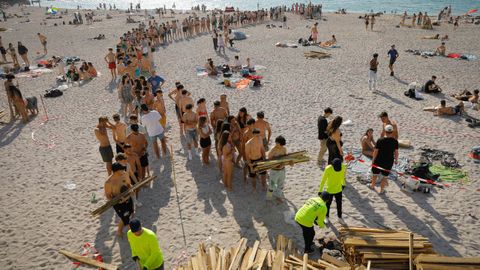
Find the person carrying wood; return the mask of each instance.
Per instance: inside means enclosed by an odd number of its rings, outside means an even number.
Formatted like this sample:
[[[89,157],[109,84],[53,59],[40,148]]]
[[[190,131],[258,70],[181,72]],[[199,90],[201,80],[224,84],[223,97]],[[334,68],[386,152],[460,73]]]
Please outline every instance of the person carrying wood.
[[[327,192],[321,192],[319,197],[312,198],[308,199],[305,203],[297,212],[295,216],[295,220],[299,225],[302,228],[305,246],[304,253],[314,253],[314,246],[313,241],[315,234],[314,225],[318,225],[320,228],[324,228],[325,226],[324,220],[326,216],[327,212],[327,208],[326,204],[330,196]]]
[[[344,223],[342,216],[342,192],[345,186],[346,165],[342,163],[341,159],[335,158],[332,163],[325,168],[319,188],[319,194],[324,191],[324,187],[329,197],[326,203],[327,209],[326,217],[324,222],[328,225],[329,219],[330,207],[334,196],[336,201],[337,211],[337,215],[339,219],[340,223]]]
[[[157,238],[154,232],[148,229],[142,227],[141,223],[138,219],[134,218],[129,223],[130,229],[127,234],[127,236],[130,246],[132,254],[132,259],[137,262],[141,270],[164,270],[164,261],[163,254],[159,246]]]

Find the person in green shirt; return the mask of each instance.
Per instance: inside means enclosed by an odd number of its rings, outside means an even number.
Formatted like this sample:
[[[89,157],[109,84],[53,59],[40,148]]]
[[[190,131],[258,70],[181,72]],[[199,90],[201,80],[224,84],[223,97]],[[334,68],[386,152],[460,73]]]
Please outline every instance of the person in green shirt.
[[[327,166],[324,171],[321,182],[319,188],[319,194],[324,191],[324,187],[329,196],[328,201],[326,204],[327,210],[326,218],[325,219],[325,223],[328,224],[329,220],[330,207],[334,196],[336,202],[337,210],[337,214],[340,222],[344,223],[342,216],[342,192],[345,186],[346,165],[341,163],[343,162],[340,159],[336,158],[332,161],[332,164]]]
[[[326,202],[330,196],[327,192],[323,192],[317,197],[308,199],[305,203],[297,212],[295,216],[295,220],[299,225],[302,229],[305,246],[304,253],[313,253],[314,249],[313,240],[315,235],[314,224],[318,225],[321,229],[325,227],[324,220],[326,216],[327,211]]]
[[[141,226],[141,222],[136,218],[131,220],[129,224],[130,228],[127,234],[128,242],[129,240],[133,260],[137,262],[141,270],[164,270],[164,261],[162,252],[159,246],[157,238],[154,232]]]

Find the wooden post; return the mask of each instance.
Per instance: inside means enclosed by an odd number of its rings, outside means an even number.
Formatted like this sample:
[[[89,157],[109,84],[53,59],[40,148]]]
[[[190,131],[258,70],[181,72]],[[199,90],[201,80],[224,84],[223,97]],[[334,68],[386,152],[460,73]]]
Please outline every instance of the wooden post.
[[[47,122],[49,120],[45,104],[42,96],[40,94],[40,98],[42,103],[42,107],[43,107],[46,119]]]
[[[302,270],[307,270],[308,260],[308,255],[306,252],[303,256],[303,259]]]
[[[411,232],[410,231],[409,238],[409,270],[413,270],[413,256],[414,238],[414,234]]]

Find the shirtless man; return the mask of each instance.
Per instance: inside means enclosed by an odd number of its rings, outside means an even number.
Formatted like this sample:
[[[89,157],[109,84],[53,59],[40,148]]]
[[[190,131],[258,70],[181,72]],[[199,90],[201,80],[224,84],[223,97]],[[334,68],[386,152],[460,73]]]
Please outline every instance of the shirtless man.
[[[113,80],[115,80],[117,78],[116,69],[116,57],[114,51],[113,53],[113,48],[109,48],[108,51],[109,51],[105,57],[104,59],[106,62],[111,73],[112,79]]]
[[[435,116],[440,116],[444,115],[448,116],[457,115],[462,115],[464,112],[464,105],[463,101],[460,101],[460,103],[454,107],[448,106],[446,106],[446,102],[445,100],[441,100],[440,105],[440,107],[437,107],[435,112],[434,113]]]
[[[221,96],[220,94],[220,107],[224,108],[226,111],[228,116],[229,114],[230,116],[229,103],[227,101],[227,96],[226,94],[222,94]]]
[[[174,101],[175,103],[175,109],[180,128],[180,133],[182,137],[184,135],[184,131],[182,119],[182,116],[179,104],[180,99],[182,96],[182,94],[181,93],[184,88],[184,86],[179,82],[175,82],[176,87],[172,90],[169,92],[168,97]]]
[[[112,136],[114,140],[116,143],[116,153],[124,153],[123,146],[125,144],[126,136],[127,125],[124,123],[120,121],[120,115],[115,113],[112,117],[114,121],[115,122],[114,127],[112,130]]]
[[[7,52],[3,45],[1,35],[0,37],[0,54],[1,52],[3,62],[6,63],[7,61],[6,56]]]
[[[183,115],[182,120],[184,122],[185,128],[187,145],[188,153],[188,159],[192,161],[192,145],[196,148],[198,148],[198,139],[196,125],[197,127],[198,118],[197,113],[193,112],[193,105],[191,104],[187,104],[185,108],[185,111]]]
[[[39,33],[37,33],[37,35],[40,41],[42,46],[43,46],[44,51],[44,55],[47,55],[48,51],[47,50],[47,37]]]
[[[108,201],[112,199],[123,192],[127,190],[132,186],[127,173],[124,166],[117,162],[112,165],[112,173],[104,184],[105,196]],[[130,196],[126,196],[116,204],[113,207],[115,211],[121,220],[119,222],[117,231],[117,235],[122,236],[123,232],[124,226],[129,223],[131,215],[134,213],[133,202]]]
[[[163,127],[164,129],[166,126],[166,110],[165,103],[163,97],[163,91],[159,89],[159,90],[156,91],[156,95],[154,101],[153,108],[160,114],[162,118],[161,117],[160,123]]]
[[[129,154],[124,153],[120,153],[115,156],[115,161],[119,163],[126,168],[127,176],[128,174],[130,182],[133,186],[134,185],[139,182],[138,177],[137,179],[138,173],[138,168],[141,167],[139,159],[137,155],[131,151],[131,149],[130,145],[125,145],[125,150],[127,153],[127,147],[129,151]],[[141,207],[142,205],[141,203],[137,201],[140,189],[137,189],[135,192],[136,197],[132,197],[134,205],[137,207]]]
[[[221,107],[221,105],[220,101],[215,101],[214,104],[214,109],[210,114],[210,122],[212,127],[215,128],[218,119],[219,120],[225,120],[228,116],[228,114],[225,108]]]
[[[380,137],[380,138],[384,138],[386,135],[385,128],[387,125],[391,125],[393,128],[392,137],[398,140],[399,136],[397,123],[396,122],[389,119],[388,113],[384,111],[385,112],[381,112],[379,116],[382,122],[382,131]]]
[[[252,185],[254,194],[256,191],[256,181],[257,173],[252,172],[252,167],[254,162],[257,161],[265,160],[266,156],[265,149],[263,145],[263,141],[260,130],[254,127],[252,131],[253,136],[245,145],[245,155],[246,163],[248,167],[249,171],[249,176],[252,180]],[[259,172],[262,182],[263,190],[266,191],[266,182],[267,172],[263,171]]]
[[[114,129],[113,125],[109,123],[108,118],[105,116],[99,118],[99,122],[97,126],[94,130],[95,135],[100,144],[99,149],[103,162],[105,162],[108,175],[111,175],[112,171],[112,165],[113,153],[108,136],[107,132],[107,128]]]
[[[129,144],[131,147],[133,152],[139,157],[141,165],[141,169],[139,171],[139,178],[140,180],[144,179],[146,174],[148,165],[149,165],[148,158],[148,154],[147,150],[148,142],[145,134],[139,132],[139,126],[136,124],[132,124],[130,127],[132,132],[127,136],[126,140],[126,144]],[[149,171],[148,174],[149,176]]]
[[[442,42],[440,46],[436,49],[436,54],[441,56],[445,56],[446,54],[446,49],[445,42]]]
[[[262,111],[257,113],[257,118],[254,127],[260,130],[260,134],[262,138],[265,151],[268,151],[269,147],[268,146],[270,142],[272,131],[271,133],[271,128],[269,123],[268,122],[264,120],[264,112]],[[268,135],[267,137],[267,133],[268,131]]]

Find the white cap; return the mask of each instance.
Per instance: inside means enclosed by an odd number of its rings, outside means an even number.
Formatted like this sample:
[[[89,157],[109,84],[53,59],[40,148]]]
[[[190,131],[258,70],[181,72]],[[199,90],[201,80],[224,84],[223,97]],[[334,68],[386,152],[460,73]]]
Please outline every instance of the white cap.
[[[394,129],[392,125],[386,125],[385,127],[385,131],[388,132],[393,132]]]

